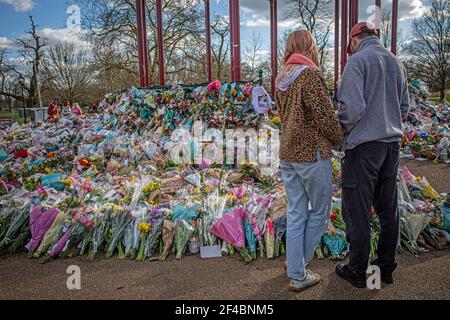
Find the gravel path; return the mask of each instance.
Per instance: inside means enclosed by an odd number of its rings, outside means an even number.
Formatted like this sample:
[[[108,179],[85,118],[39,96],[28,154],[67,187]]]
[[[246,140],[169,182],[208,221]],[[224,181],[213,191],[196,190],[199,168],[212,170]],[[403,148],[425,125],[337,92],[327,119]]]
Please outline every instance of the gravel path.
[[[291,293],[286,287],[288,280],[281,265],[281,258],[271,261],[260,259],[246,266],[240,257],[236,256],[210,260],[202,260],[197,256],[184,257],[181,261],[149,262],[120,261],[100,259],[90,263],[85,257],[66,260],[58,260],[42,265],[36,261],[28,259],[24,254],[3,258],[0,262],[0,299],[264,299],[443,299],[450,299],[450,250],[434,252],[418,257],[399,255],[399,268],[396,274],[396,284],[384,287],[380,290],[357,289],[339,279],[334,273],[335,262],[327,260],[314,260],[311,264],[310,268],[321,275],[323,279],[319,285],[300,294]],[[67,290],[66,285],[67,276],[66,271],[69,265],[78,265],[81,269],[81,290]]]

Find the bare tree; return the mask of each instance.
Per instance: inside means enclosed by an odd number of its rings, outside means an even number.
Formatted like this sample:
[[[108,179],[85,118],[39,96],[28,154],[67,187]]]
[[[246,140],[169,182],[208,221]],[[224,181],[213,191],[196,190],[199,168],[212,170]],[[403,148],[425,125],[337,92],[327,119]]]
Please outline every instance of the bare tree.
[[[120,52],[133,60],[137,69],[137,54],[136,11],[134,0],[77,0],[78,4],[84,8],[82,12],[84,26],[90,30],[90,38],[102,44],[116,47]],[[163,0],[163,8],[164,52],[168,79],[172,80],[176,75],[185,69],[185,64],[178,61],[185,62],[183,48],[188,41],[195,47],[196,41],[192,35],[200,34],[203,29],[202,24],[203,19],[201,2],[195,0]],[[156,82],[158,74],[158,57],[156,41],[157,35],[157,29],[155,7],[155,0],[146,0],[147,16],[147,25],[149,45],[148,55],[149,59],[149,73],[152,80]]]
[[[8,52],[6,48],[0,48],[0,92],[5,92],[11,94],[7,96],[0,94],[0,100],[2,108],[6,107],[10,110],[13,101],[16,100],[11,95],[15,95],[15,90],[17,86],[17,79],[6,64]]]
[[[73,102],[79,98],[84,94],[89,83],[95,76],[92,69],[87,48],[77,48],[72,42],[55,42],[49,46],[47,53],[48,57],[44,61],[46,76],[54,95],[68,101]]]
[[[380,40],[383,46],[387,49],[391,49],[392,35],[392,21],[391,17],[392,17],[390,9],[384,9],[381,14],[380,33]],[[400,58],[404,54],[407,44],[407,35],[403,32],[402,28],[398,28],[397,41],[397,54]]]
[[[137,74],[138,72],[136,63],[130,55],[123,54],[116,48],[112,46],[104,46],[94,41],[91,52],[92,56],[92,67],[95,71],[95,85],[90,91],[92,95],[99,97],[108,92],[112,92],[136,85]]]
[[[228,20],[224,17],[218,16],[214,16],[213,22],[211,26],[212,32],[212,45],[213,67],[213,72],[218,80],[226,80],[228,73],[229,69],[230,41],[229,34],[230,36],[230,25]]]
[[[262,47],[262,39],[260,34],[253,32],[245,49],[244,55],[243,69],[243,73],[245,78],[252,79],[256,79],[258,71],[262,69],[264,60],[268,60],[267,59],[266,55],[262,53],[261,49]]]
[[[294,19],[297,21],[300,27],[311,32],[315,39],[319,50],[319,61],[323,70],[325,70],[329,55],[328,45],[333,23],[333,0],[287,0],[287,6],[284,13],[286,17]]]
[[[18,46],[19,46],[21,55],[20,60],[21,64],[15,63],[2,63],[2,72],[8,72],[10,77],[16,78],[16,85],[21,87],[19,91],[24,90],[26,93],[26,98],[24,98],[16,92],[6,91],[1,87],[0,95],[13,98],[20,101],[24,101],[28,106],[37,104],[38,98],[38,82],[42,76],[39,72],[42,60],[44,55],[43,48],[46,46],[45,41],[39,34],[37,30],[37,26],[34,21],[33,17],[29,15],[31,29],[27,31],[25,36],[17,39]]]
[[[424,13],[420,18],[413,19],[412,30],[413,39],[408,47],[409,58],[407,64],[412,76],[422,79],[432,86],[432,89],[440,92],[440,98],[443,102],[445,98],[445,92],[448,88],[448,84],[450,76],[450,20],[449,16],[450,8],[450,0],[427,0]]]

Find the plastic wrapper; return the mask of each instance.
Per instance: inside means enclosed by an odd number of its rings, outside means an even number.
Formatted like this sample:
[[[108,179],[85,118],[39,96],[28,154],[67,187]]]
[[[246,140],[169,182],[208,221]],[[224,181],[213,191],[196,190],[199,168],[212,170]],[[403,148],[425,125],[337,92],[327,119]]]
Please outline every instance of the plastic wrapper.
[[[174,242],[175,228],[175,224],[170,220],[166,219],[163,223],[162,238],[163,245],[163,249],[160,259],[162,261],[166,260],[172,246],[173,240]]]
[[[256,245],[258,241],[257,237],[256,237],[250,224],[247,220],[244,220],[244,230],[246,238],[248,249],[248,250],[251,254],[255,254],[256,252]]]
[[[197,205],[193,205],[189,207],[186,207],[180,204],[177,204],[172,208],[173,214],[172,220],[175,222],[178,220],[182,219],[186,221],[189,221],[197,218],[199,213],[199,206]]]
[[[64,190],[65,185],[61,182],[62,178],[62,175],[58,173],[54,173],[56,174],[50,174],[45,176],[41,176],[41,182],[43,187],[47,189],[48,188],[52,188],[56,190],[60,191]]]
[[[439,195],[429,183],[427,179],[424,177],[417,179],[419,184],[422,189],[422,193],[426,198],[431,199],[439,199],[440,197]]]
[[[133,248],[134,240],[134,224],[132,221],[126,228],[124,235],[122,240],[125,252],[124,250],[124,253],[125,257],[129,257],[131,254]]]
[[[4,234],[0,240],[0,250],[4,249],[6,248],[20,237],[26,232],[29,231],[29,226],[28,224],[31,207],[32,204],[29,198],[24,197],[19,199],[16,198],[9,204],[14,205],[18,205],[14,208],[10,208],[10,210],[14,210],[10,218],[10,222],[8,226],[5,230]]]
[[[151,230],[147,238],[145,254],[148,258],[154,255],[158,247],[160,239],[162,234],[165,217],[166,212],[159,210],[154,209],[151,213]]]
[[[266,226],[264,234],[264,239],[266,251],[266,257],[269,259],[273,259],[275,255],[275,232],[273,223],[271,219],[269,218],[266,222]]]
[[[176,256],[176,260],[180,260],[183,254],[186,249],[188,242],[191,236],[194,231],[194,228],[187,222],[183,220],[178,220],[175,227],[175,236]]]
[[[97,220],[96,226],[93,233],[91,243],[91,248],[88,255],[88,259],[92,261],[95,257],[100,249],[110,228],[110,224],[109,217],[106,213],[99,212],[96,220]]]
[[[225,214],[220,218],[216,222],[212,227],[211,231],[214,235],[237,248],[245,248],[245,237],[243,227],[243,211],[240,207],[232,211],[231,213]]]
[[[428,225],[431,220],[431,217],[427,217],[427,216],[423,214],[418,213],[416,214],[411,214],[406,216],[405,219],[408,224],[410,230],[414,239],[416,240],[419,235]]]
[[[52,246],[52,244],[56,243],[62,234],[62,233],[64,226],[64,214],[60,211],[55,218],[51,226],[47,231],[44,236],[39,246],[34,255],[35,258],[39,258],[42,254],[46,253],[48,249]]]
[[[281,217],[280,217],[274,221],[275,235],[275,256],[278,256],[279,254],[283,254],[285,253],[284,244],[284,240],[287,228],[287,216],[283,216]]]
[[[287,210],[287,203],[286,199],[284,195],[278,195],[277,198],[272,201],[269,211],[270,217],[271,217],[273,221],[275,221],[279,218],[286,216]]]
[[[206,198],[203,207],[203,215],[201,216],[200,231],[200,237],[201,245],[206,246],[210,246],[216,244],[216,237],[210,232],[211,228],[218,218],[219,218],[223,215],[226,203],[226,197],[222,197],[216,194],[209,194]]]
[[[59,213],[59,210],[55,208],[51,208],[43,212],[41,206],[39,205],[33,208],[30,213],[29,224],[32,237],[30,244],[28,248],[29,252],[34,252],[38,247],[41,241],[45,234],[51,226]]]
[[[131,223],[132,217],[126,212],[125,212],[123,207],[118,207],[116,206],[113,213],[110,214],[111,228],[111,239],[108,245],[107,253],[106,255],[109,259],[113,254],[117,246],[120,246],[117,248],[123,257],[125,254],[122,248],[122,239],[125,233],[127,226]]]
[[[450,207],[446,206],[443,206],[441,209],[443,213],[444,219],[444,229],[448,232],[450,232]]]
[[[346,250],[348,244],[346,240],[345,239],[345,235],[342,231],[342,233],[338,235],[329,235],[327,234],[323,235],[322,240],[323,242],[327,247],[330,253],[333,258],[340,258],[345,250]]]

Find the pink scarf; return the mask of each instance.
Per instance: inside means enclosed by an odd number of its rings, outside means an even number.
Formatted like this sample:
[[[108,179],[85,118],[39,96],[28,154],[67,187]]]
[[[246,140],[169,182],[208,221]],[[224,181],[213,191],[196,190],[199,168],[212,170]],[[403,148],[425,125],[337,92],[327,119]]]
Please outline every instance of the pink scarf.
[[[295,64],[302,65],[306,65],[309,67],[318,69],[318,67],[312,60],[305,56],[301,54],[295,53],[296,54],[292,54],[288,59],[286,63],[288,65]]]

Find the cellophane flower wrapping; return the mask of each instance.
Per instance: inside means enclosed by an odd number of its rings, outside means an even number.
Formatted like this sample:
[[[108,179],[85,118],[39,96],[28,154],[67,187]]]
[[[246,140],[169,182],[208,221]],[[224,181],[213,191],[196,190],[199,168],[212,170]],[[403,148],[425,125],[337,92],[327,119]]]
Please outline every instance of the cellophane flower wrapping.
[[[218,219],[212,227],[210,232],[222,240],[232,245],[237,248],[245,248],[245,237],[243,227],[243,208],[237,208],[232,211],[223,215],[222,217]]]
[[[111,210],[109,215],[111,223],[111,240],[108,246],[107,253],[107,257],[111,257],[113,255],[114,251],[119,244],[120,247],[122,243],[122,239],[126,231],[126,228],[130,225],[132,218],[125,210],[124,207],[115,205],[109,210]]]
[[[227,198],[219,195],[217,191],[207,195],[204,200],[202,214],[200,224],[200,240],[202,246],[211,246],[216,244],[217,240],[215,236],[210,231],[215,222],[223,215],[226,203]]]
[[[0,240],[0,250],[6,248],[14,242],[19,237],[28,230],[29,233],[29,216],[32,205],[30,198],[26,197],[16,198],[18,197],[13,197],[9,203],[8,201],[8,211],[10,210],[12,211],[6,215],[11,215],[9,224],[5,231],[3,236]]]
[[[52,245],[52,244],[56,244],[57,240],[61,237],[64,226],[64,220],[65,218],[64,213],[60,211],[55,218],[51,226],[47,231],[44,236],[41,242],[34,255],[35,258],[39,258],[43,254],[45,254]]]
[[[96,214],[96,219],[95,217],[96,222],[91,242],[90,250],[88,256],[88,260],[94,260],[98,252],[103,244],[111,225],[110,218],[108,212],[104,209],[100,209]]]
[[[29,221],[32,238],[28,249],[31,253],[35,251],[38,247],[43,237],[48,230],[50,228],[59,212],[58,208],[49,208],[48,210],[42,211],[41,205],[37,205],[31,210],[30,215]]]
[[[182,256],[186,249],[189,240],[194,231],[194,229],[191,224],[190,224],[184,220],[181,219],[176,222],[175,233],[176,256],[176,259],[179,260],[183,257]]]
[[[147,238],[145,253],[146,257],[150,257],[154,255],[158,246],[162,233],[164,221],[167,213],[161,210],[155,209],[150,212],[151,219],[150,220],[151,225],[151,229],[150,233]]]
[[[270,217],[269,219],[266,220],[266,225],[264,235],[264,239],[266,251],[266,257],[269,259],[273,259],[275,255],[275,233],[274,224]]]
[[[168,256],[174,240],[175,232],[175,225],[171,220],[167,219],[165,219],[163,223],[162,237],[163,245],[163,250],[159,260],[163,261],[166,260],[167,256]]]

